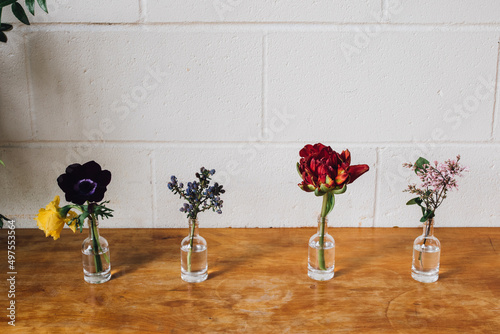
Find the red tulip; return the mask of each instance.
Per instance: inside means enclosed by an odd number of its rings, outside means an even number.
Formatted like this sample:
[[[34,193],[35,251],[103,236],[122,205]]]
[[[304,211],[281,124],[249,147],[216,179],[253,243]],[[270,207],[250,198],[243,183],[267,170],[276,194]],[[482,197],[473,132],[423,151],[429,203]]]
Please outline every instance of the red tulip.
[[[299,185],[301,189],[307,192],[314,192],[318,197],[330,192],[337,194],[345,192],[346,186],[354,181],[360,176],[369,170],[369,166],[365,164],[361,165],[350,165],[351,161],[350,152],[346,149],[340,154],[335,151],[329,146],[319,143],[314,145],[306,145],[299,153],[301,157],[300,161],[297,165],[297,169],[303,180]]]

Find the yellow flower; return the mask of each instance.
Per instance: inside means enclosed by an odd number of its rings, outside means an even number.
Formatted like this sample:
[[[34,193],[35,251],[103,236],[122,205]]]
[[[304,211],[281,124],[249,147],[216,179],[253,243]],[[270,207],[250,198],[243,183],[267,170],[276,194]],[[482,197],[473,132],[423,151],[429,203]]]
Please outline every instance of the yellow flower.
[[[59,206],[60,200],[59,196],[55,196],[54,200],[47,205],[45,209],[41,208],[36,218],[38,228],[45,232],[46,237],[52,236],[55,241],[60,237],[60,234],[65,224],[69,223],[73,218],[77,217],[77,214],[69,210],[67,217],[61,217],[59,210]],[[70,226],[74,233],[76,230],[76,222],[73,222]]]

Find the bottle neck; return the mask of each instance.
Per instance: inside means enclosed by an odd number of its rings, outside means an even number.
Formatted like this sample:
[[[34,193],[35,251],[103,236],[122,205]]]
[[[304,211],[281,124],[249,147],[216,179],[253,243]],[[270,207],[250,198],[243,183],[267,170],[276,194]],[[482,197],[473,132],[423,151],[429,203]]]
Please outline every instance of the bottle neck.
[[[192,236],[198,236],[199,234],[199,223],[197,219],[188,218],[189,228],[189,235]]]
[[[91,239],[95,239],[97,236],[97,240],[99,237],[99,224],[96,218],[94,222],[92,219],[88,218],[87,223],[88,221],[89,238]]]
[[[320,214],[320,216],[318,216],[318,230],[317,230],[319,234],[323,231],[323,233],[327,234],[328,224],[328,217],[322,218]]]
[[[434,218],[429,218],[425,223],[423,227],[423,235],[427,237],[435,235],[434,234]]]

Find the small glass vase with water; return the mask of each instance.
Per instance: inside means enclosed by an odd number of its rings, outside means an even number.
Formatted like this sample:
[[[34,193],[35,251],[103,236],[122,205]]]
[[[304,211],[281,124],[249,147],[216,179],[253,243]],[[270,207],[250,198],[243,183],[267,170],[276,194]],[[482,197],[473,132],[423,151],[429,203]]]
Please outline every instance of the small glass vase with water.
[[[197,283],[205,281],[208,277],[207,250],[207,243],[205,239],[199,235],[199,227],[198,220],[189,218],[189,235],[184,238],[181,243],[181,278],[185,281],[191,283]]]
[[[108,241],[104,237],[100,235],[97,219],[88,219],[89,231],[89,236],[82,242],[82,257],[84,277],[85,281],[92,284],[97,284],[109,281],[111,277],[111,273],[110,254]]]
[[[423,234],[415,239],[413,246],[413,257],[411,273],[412,278],[420,282],[427,283],[435,282],[439,279],[440,256],[441,247],[440,242],[434,235],[434,218],[430,218],[425,222],[423,229]]]
[[[309,239],[308,264],[308,276],[314,280],[323,281],[329,280],[334,277],[335,257],[335,240],[331,235],[327,233],[328,219],[325,217],[318,216],[318,231]]]

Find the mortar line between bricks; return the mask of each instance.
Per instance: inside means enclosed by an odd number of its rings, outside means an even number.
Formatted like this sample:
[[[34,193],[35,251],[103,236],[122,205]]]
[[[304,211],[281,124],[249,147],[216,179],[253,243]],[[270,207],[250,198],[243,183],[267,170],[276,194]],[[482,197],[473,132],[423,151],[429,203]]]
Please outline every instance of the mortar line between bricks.
[[[23,51],[25,55],[25,72],[27,85],[28,99],[27,97],[28,103],[29,114],[30,120],[31,140],[35,140],[37,134],[36,119],[34,107],[35,106],[33,94],[33,88],[31,76],[31,65],[29,49],[28,44],[26,41],[26,34],[23,34]]]
[[[377,217],[378,211],[377,207],[378,205],[379,192],[380,176],[379,169],[380,171],[380,149],[378,146],[376,149],[375,174],[374,199],[373,217],[372,226],[370,227],[377,227],[377,223],[378,221]]]
[[[129,23],[34,23],[29,26],[14,24],[15,28],[23,32],[52,31],[78,31],[89,32],[96,31],[100,32],[107,31],[122,31],[125,29],[139,29],[145,27],[163,29],[174,32],[180,31],[184,32],[261,32],[325,32],[334,31],[359,33],[360,27],[368,29],[378,28],[382,32],[398,31],[405,32],[424,32],[428,31],[437,32],[471,32],[500,31],[500,23],[454,24],[447,23],[435,24],[418,24],[385,22],[353,23],[305,22],[286,22],[282,23],[276,22],[257,23],[247,22],[211,22],[163,23],[141,22],[131,22]]]
[[[139,2],[139,21],[137,21],[141,24],[144,24],[147,20],[147,0],[138,0]]]
[[[261,84],[262,84],[261,96],[262,104],[261,109],[262,107],[261,114],[261,138],[265,138],[266,134],[265,133],[265,129],[267,128],[268,124],[267,125],[268,120],[267,99],[267,78],[268,80],[267,73],[267,34],[262,35],[262,80]]]
[[[493,106],[492,124],[491,135],[491,140],[494,141],[495,137],[495,133],[496,125],[498,117],[496,114],[497,112],[497,105],[500,93],[499,90],[499,86],[498,81],[499,83],[500,59],[500,37],[498,43],[497,58],[496,75],[495,84],[495,88]]]
[[[118,142],[108,141],[103,143],[97,142],[77,142],[73,141],[69,142],[63,141],[34,141],[32,142],[0,143],[0,149],[13,149],[28,148],[32,149],[49,148],[63,148],[72,149],[84,147],[89,145],[93,148],[107,149],[111,148],[116,149],[129,149],[133,148],[140,149],[160,149],[183,148],[215,148],[219,149],[228,148],[234,149],[246,144],[264,145],[269,148],[292,148],[299,149],[311,141],[289,142],[237,141],[231,142],[136,142],[124,141]],[[475,148],[479,147],[492,148],[500,148],[500,142],[493,142],[489,141],[479,142],[424,142],[402,143],[372,142],[366,142],[362,143],[356,142],[337,142],[329,140],[323,140],[324,143],[335,147],[372,148],[420,148],[427,145],[434,147],[453,147],[458,146],[466,148]]]
[[[381,0],[381,21],[384,22],[388,22],[388,18],[387,15],[389,6],[388,1],[389,0]]]
[[[152,224],[153,228],[157,228],[157,209],[158,205],[157,200],[157,178],[156,157],[156,153],[153,149],[150,152],[150,164],[151,180],[152,184],[151,188],[152,194],[152,217],[153,221]]]

